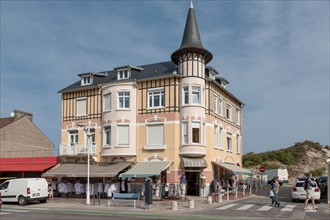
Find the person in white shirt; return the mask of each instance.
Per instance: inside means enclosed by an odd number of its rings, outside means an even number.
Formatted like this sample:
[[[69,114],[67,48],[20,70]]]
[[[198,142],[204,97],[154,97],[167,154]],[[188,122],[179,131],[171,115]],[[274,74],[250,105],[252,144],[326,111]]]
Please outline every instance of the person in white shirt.
[[[100,180],[97,184],[98,190],[97,189],[98,193],[98,196],[101,198],[103,198],[103,184]]]

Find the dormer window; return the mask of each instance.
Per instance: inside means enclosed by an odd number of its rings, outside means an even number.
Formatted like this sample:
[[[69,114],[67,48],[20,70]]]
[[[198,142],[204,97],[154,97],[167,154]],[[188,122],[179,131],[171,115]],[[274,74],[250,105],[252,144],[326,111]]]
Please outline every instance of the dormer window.
[[[129,78],[129,70],[125,69],[127,70],[118,70],[117,77],[118,80],[127,79]]]
[[[81,85],[91,85],[93,81],[93,80],[92,76],[84,76],[82,77],[81,78]]]

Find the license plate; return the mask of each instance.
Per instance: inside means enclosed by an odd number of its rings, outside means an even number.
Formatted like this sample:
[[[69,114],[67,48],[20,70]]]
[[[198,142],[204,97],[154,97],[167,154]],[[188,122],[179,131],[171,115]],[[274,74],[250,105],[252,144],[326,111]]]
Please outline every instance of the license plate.
[[[33,193],[32,195],[33,197],[40,196],[40,193]]]

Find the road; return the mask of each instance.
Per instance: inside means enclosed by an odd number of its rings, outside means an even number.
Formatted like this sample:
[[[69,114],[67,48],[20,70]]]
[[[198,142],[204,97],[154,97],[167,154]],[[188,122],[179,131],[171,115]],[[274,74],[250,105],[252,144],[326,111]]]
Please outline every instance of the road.
[[[187,212],[186,213],[171,211],[161,213],[153,212],[127,212],[112,210],[87,210],[51,208],[44,208],[37,204],[23,207],[13,204],[8,205],[0,211],[0,220],[31,219],[36,220],[59,220],[72,219],[87,220],[91,219],[96,220],[101,220],[105,219],[109,220],[150,219],[150,220],[157,219],[202,219],[268,219],[300,219],[309,220],[320,219],[329,220],[329,205],[324,203],[318,204],[319,210],[312,210],[311,204],[309,204],[310,210],[303,210],[303,201],[296,203],[291,203],[291,187],[285,186],[282,187],[279,195],[279,199],[281,203],[280,207],[276,207],[270,206],[270,199],[261,194],[259,195],[240,200],[236,200],[230,203],[222,203],[213,205],[202,209],[198,209]]]

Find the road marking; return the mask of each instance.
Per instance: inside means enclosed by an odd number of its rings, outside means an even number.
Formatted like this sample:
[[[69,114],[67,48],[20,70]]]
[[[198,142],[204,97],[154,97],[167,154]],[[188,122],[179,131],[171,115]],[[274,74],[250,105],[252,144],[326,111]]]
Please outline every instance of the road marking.
[[[308,210],[305,210],[305,212],[317,212],[317,210],[310,209],[306,209]]]
[[[243,206],[235,210],[246,210],[254,206],[256,204],[247,204]]]
[[[267,211],[273,208],[273,206],[271,205],[266,205],[258,209],[258,211]]]
[[[24,212],[22,213],[27,212],[31,212],[28,210],[24,210],[10,209],[6,209],[6,211],[13,212]]]
[[[285,207],[280,210],[282,211],[291,211],[297,206],[295,205],[286,205]]]
[[[1,211],[0,214],[1,215],[12,214],[9,212],[5,212]]]
[[[234,203],[235,204],[229,204],[225,206],[217,208],[217,210],[224,210],[232,207],[238,205]]]

